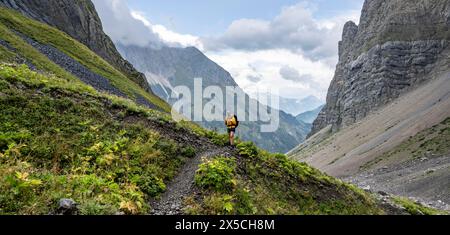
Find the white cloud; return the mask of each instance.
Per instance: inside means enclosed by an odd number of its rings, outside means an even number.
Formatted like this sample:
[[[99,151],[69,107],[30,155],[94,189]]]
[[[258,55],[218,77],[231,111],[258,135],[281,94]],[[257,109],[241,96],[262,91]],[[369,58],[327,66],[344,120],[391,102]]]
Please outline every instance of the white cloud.
[[[97,10],[102,20],[103,26],[105,31],[115,42],[119,42],[125,45],[135,45],[144,47],[147,46],[158,47],[163,45],[175,47],[183,47],[194,46],[202,49],[203,47],[198,37],[186,34],[180,34],[172,31],[161,25],[151,23],[145,15],[144,13],[138,11],[130,10],[125,0],[93,0]]]
[[[295,53],[300,53],[313,60],[326,59],[337,55],[337,43],[341,37],[343,24],[350,18],[353,20],[357,19],[358,13],[346,14],[345,17],[341,16],[337,16],[332,19],[322,20],[316,20],[313,16],[314,9],[307,3],[302,2],[292,6],[286,7],[282,10],[280,14],[270,21],[255,19],[242,19],[232,22],[224,34],[218,37],[208,38],[203,38],[205,49],[215,51],[215,50],[232,49],[249,51],[275,49],[288,49]]]
[[[260,82],[263,78],[259,75],[248,75],[247,78],[249,81],[256,83]]]
[[[222,66],[232,74],[236,81],[246,92],[253,94],[258,91],[277,90],[283,96],[290,98],[303,98],[312,95],[324,100],[338,60],[338,43],[341,38],[344,24],[349,20],[358,22],[360,11],[349,11],[331,18],[318,20],[314,18],[314,6],[302,2],[295,5],[284,8],[279,15],[270,20],[248,19],[240,19],[232,22],[224,34],[213,38],[202,38],[204,49],[207,55]]]
[[[146,17],[144,13],[137,11],[131,11],[132,17],[140,21],[147,27],[158,35],[165,44],[169,46],[182,47],[186,47],[193,46],[203,50],[203,46],[199,38],[199,37],[188,34],[180,34],[172,31],[166,28],[165,26],[157,24],[151,24],[147,17]]]
[[[309,76],[311,75],[300,75],[300,74],[296,69],[287,65],[282,67],[281,67],[279,71],[282,78],[284,78],[284,79],[296,82],[304,82],[311,77]]]
[[[303,98],[310,95],[313,95],[319,98],[324,99],[330,80],[335,70],[321,61],[312,61],[299,54],[294,53],[288,50],[284,49],[248,51],[228,49],[217,52],[207,52],[208,57],[215,61],[232,74],[236,81],[247,93],[252,94],[259,92],[264,92],[271,91],[275,93],[279,92],[283,96],[290,98]],[[286,80],[280,73],[280,69],[287,66],[295,69],[303,80],[299,81]],[[256,83],[250,79],[252,77],[260,77],[261,79]]]
[[[156,45],[161,45],[161,38],[154,31],[132,16],[130,11],[125,1],[123,0],[93,0],[98,13],[102,20],[103,27],[106,33],[111,37],[114,42],[119,42],[125,45],[129,45],[148,46],[149,44]]]

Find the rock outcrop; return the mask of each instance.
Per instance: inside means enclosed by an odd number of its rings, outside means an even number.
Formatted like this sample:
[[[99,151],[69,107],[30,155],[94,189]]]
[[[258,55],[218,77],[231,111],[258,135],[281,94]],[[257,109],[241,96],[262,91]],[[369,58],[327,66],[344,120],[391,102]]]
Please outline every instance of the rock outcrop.
[[[406,1],[402,0],[365,0],[359,26],[352,22],[348,22],[344,28],[342,40],[339,44],[339,62],[337,66],[335,75],[329,89],[326,105],[314,122],[311,136],[331,124],[333,132],[360,120],[378,108],[390,102],[404,93],[414,88],[432,76],[426,76],[437,69],[444,71],[448,69],[450,60],[448,55],[450,36],[450,1],[446,0],[439,1],[417,0]]]
[[[3,6],[16,10],[29,17],[55,27],[64,32],[85,45],[135,82],[145,89],[150,92],[151,90],[143,74],[137,71],[129,62],[122,58],[111,39],[104,33],[101,21],[96,11],[93,3],[89,0],[42,0],[38,1],[24,0],[0,0],[0,7]]]

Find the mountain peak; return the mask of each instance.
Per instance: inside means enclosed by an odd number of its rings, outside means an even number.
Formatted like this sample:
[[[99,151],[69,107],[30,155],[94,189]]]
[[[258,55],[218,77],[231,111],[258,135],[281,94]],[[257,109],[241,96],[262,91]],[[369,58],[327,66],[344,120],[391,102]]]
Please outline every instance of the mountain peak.
[[[358,27],[355,22],[351,21],[349,21],[345,23],[343,29],[343,39],[348,39],[352,38],[357,35],[356,34],[358,30]]]

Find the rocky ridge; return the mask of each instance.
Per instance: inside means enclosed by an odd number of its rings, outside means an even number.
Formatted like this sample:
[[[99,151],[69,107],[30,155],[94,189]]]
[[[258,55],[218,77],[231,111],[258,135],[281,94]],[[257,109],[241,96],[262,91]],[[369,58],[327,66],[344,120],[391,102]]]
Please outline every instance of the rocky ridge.
[[[129,62],[122,58],[111,39],[104,33],[101,21],[96,11],[93,3],[89,0],[80,0],[76,1],[68,0],[42,0],[38,1],[18,0],[0,0],[0,7],[2,6],[16,10],[29,17],[59,29],[85,45],[104,59],[128,77],[145,89],[150,92],[151,90],[144,75],[136,70]]]
[[[127,97],[127,95],[112,85],[110,81],[106,78],[91,71],[87,68],[69,56],[63,53],[57,49],[53,47],[48,45],[44,45],[32,39],[25,36],[26,35],[20,35],[24,40],[49,58],[50,60],[64,68],[68,71],[73,74],[86,84],[90,85],[96,89],[100,91],[105,92],[116,95],[122,97]]]

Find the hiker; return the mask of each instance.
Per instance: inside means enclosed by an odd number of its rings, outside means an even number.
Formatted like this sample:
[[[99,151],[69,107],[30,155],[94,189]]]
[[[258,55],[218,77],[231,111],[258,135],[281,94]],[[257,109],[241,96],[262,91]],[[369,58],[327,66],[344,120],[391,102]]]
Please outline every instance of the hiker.
[[[236,129],[239,125],[239,122],[237,116],[228,112],[225,120],[225,124],[227,128],[229,136],[229,142],[230,146],[233,146],[234,144],[234,138],[236,130]]]

